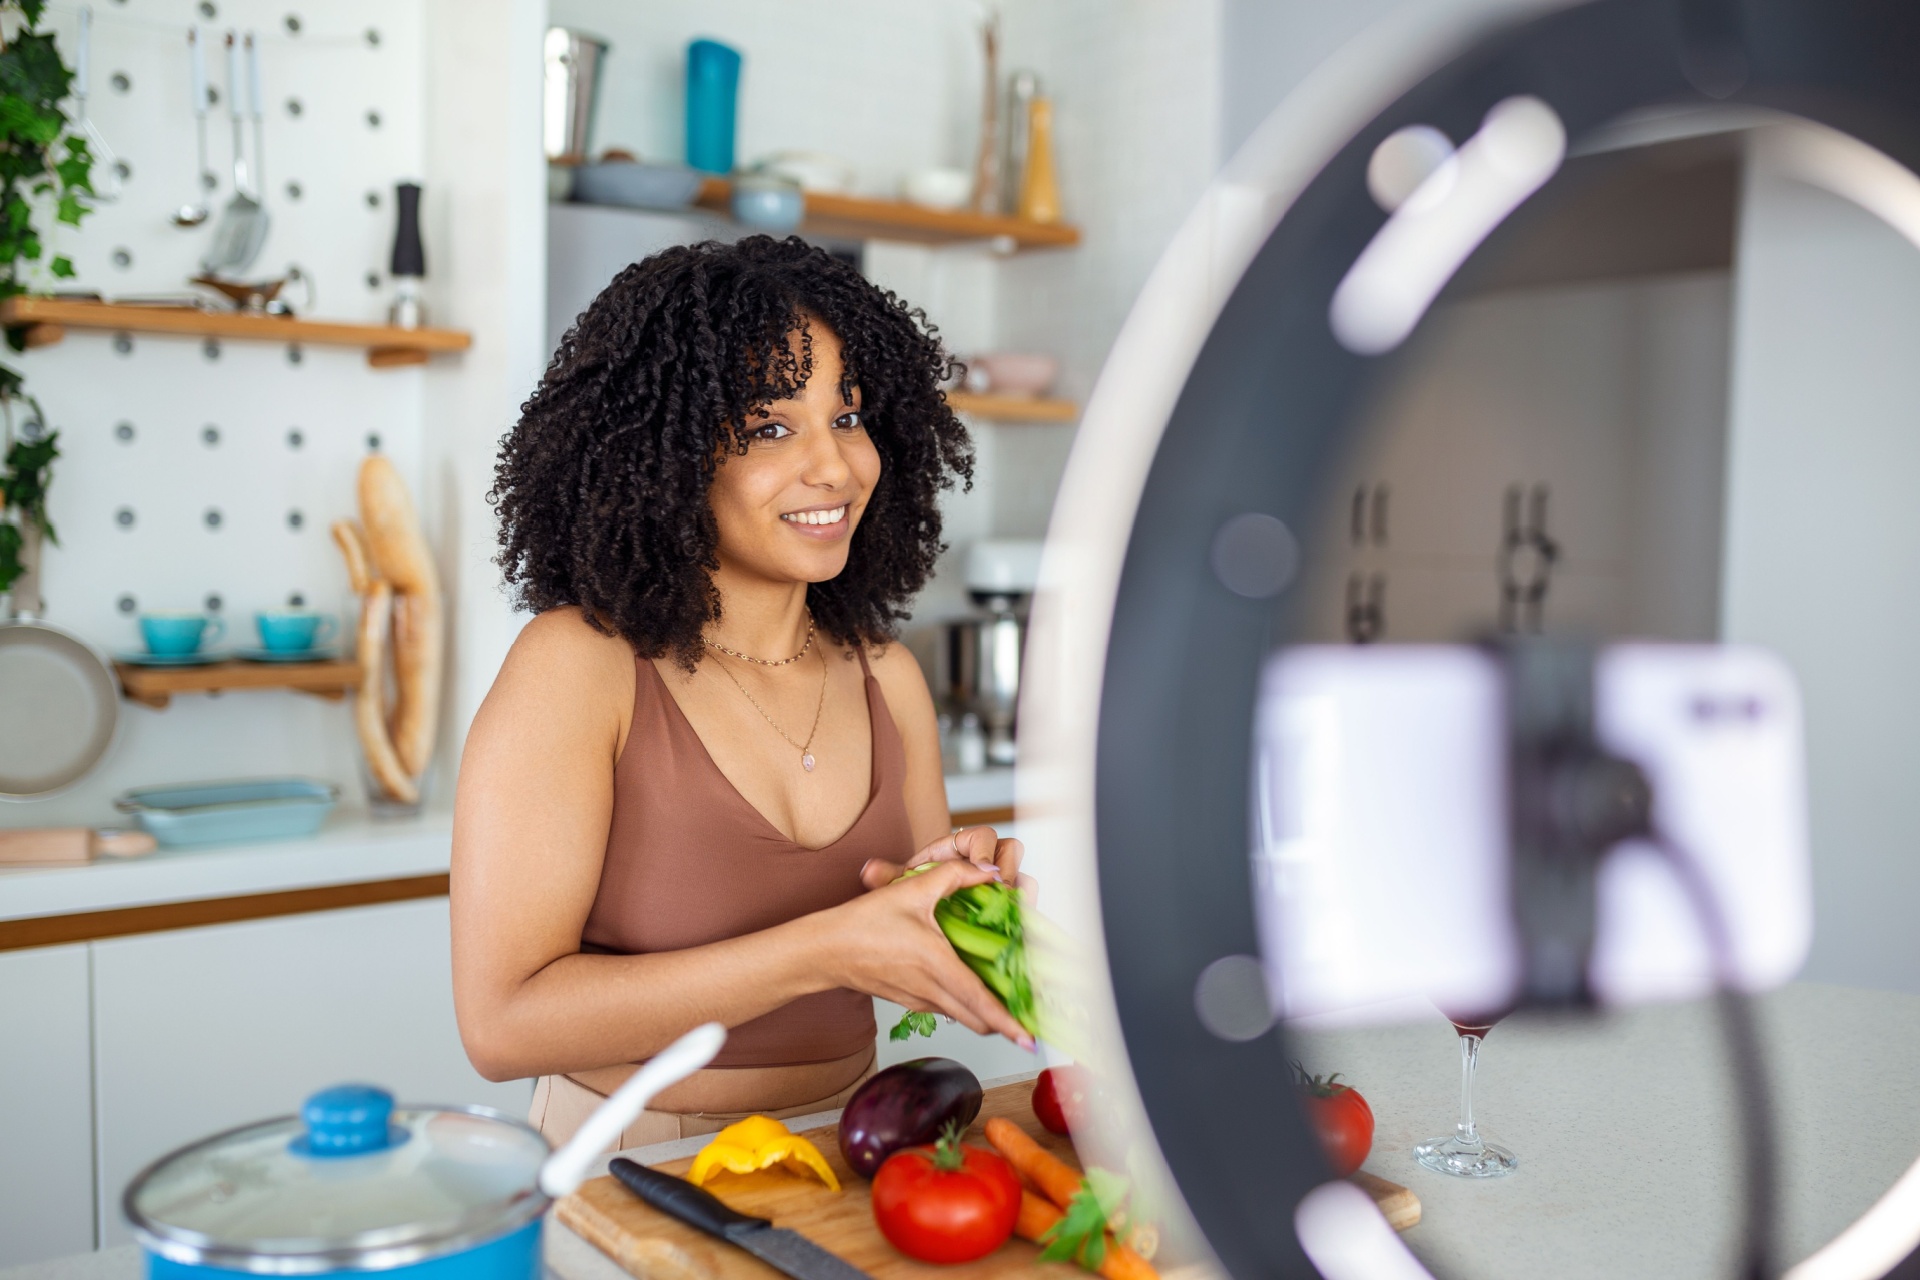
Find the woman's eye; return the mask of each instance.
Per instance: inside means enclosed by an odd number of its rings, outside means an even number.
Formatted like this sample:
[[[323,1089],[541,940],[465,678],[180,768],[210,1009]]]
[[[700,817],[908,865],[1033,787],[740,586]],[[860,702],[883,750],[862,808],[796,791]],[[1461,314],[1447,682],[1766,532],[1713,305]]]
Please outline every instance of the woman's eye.
[[[793,434],[791,430],[783,424],[776,422],[767,422],[753,429],[748,436],[753,440],[777,440]]]
[[[835,426],[840,429],[849,430],[858,429],[864,426],[864,416],[862,412],[856,410],[843,414],[835,420]]]

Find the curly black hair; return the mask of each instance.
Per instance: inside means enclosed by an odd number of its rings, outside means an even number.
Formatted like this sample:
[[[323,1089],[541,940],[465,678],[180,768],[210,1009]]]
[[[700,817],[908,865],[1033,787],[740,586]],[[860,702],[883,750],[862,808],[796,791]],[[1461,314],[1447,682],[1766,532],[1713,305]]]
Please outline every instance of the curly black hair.
[[[838,577],[809,586],[808,603],[821,630],[842,644],[881,644],[893,638],[908,601],[924,586],[942,550],[938,492],[972,480],[972,443],[939,389],[957,368],[923,313],[863,278],[854,267],[801,240],[752,236],[733,244],[709,242],[665,250],[623,269],[574,323],[500,449],[490,501],[499,508],[500,567],[519,604],[534,611],[577,605],[598,630],[623,637],[641,657],[671,656],[690,669],[701,654],[703,629],[720,616],[716,527],[707,494],[726,453],[746,451],[748,415],[799,393],[811,374],[813,330],[823,326],[839,339],[843,354],[842,394],[859,385],[865,422],[883,467]]]

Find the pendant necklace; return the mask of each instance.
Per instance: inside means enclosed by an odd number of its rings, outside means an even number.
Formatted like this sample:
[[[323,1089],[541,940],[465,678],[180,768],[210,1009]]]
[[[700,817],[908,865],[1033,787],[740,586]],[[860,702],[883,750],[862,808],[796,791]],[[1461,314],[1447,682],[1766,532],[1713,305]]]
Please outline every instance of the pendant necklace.
[[[796,742],[759,703],[724,663],[715,663],[749,702],[781,737],[800,752],[803,769],[809,772],[815,769],[816,759],[809,749],[816,734],[823,710],[829,670],[823,653],[821,690],[812,726],[805,742]],[[720,652],[747,661],[769,666],[784,666],[796,661],[809,650],[813,637],[813,624],[810,617],[807,641],[801,652],[788,659],[780,660],[757,659],[726,648],[706,639],[704,643]]]

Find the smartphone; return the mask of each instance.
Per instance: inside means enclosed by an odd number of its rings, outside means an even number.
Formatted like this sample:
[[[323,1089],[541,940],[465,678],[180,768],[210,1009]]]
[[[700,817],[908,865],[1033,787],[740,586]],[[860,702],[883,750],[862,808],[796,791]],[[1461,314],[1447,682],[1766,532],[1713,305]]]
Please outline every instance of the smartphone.
[[[1264,669],[1256,721],[1253,876],[1263,964],[1277,1017],[1329,1026],[1430,1017],[1435,1006],[1457,1019],[1511,1008],[1518,985],[1520,953],[1510,897],[1505,715],[1500,659],[1489,649],[1437,646],[1300,646],[1276,652]],[[1611,1005],[1692,997],[1711,992],[1720,976],[1743,990],[1762,990],[1789,980],[1804,964],[1813,931],[1801,706],[1796,682],[1780,658],[1751,647],[1633,643],[1600,650],[1595,667],[1595,728],[1603,747],[1640,765],[1651,785],[1657,846],[1631,840],[1608,851],[1598,864],[1596,934],[1588,972],[1596,998]],[[1725,923],[1726,954],[1719,958],[1670,858],[1689,858]]]

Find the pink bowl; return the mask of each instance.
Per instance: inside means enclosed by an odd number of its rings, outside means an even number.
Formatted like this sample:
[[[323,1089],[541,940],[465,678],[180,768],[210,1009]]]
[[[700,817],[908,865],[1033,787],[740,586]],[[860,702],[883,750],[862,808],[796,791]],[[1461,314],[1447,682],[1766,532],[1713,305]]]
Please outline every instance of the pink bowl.
[[[1058,374],[1059,363],[1057,358],[1048,354],[1016,352],[981,353],[968,361],[967,387],[978,393],[1031,397],[1043,396],[1052,386]]]

